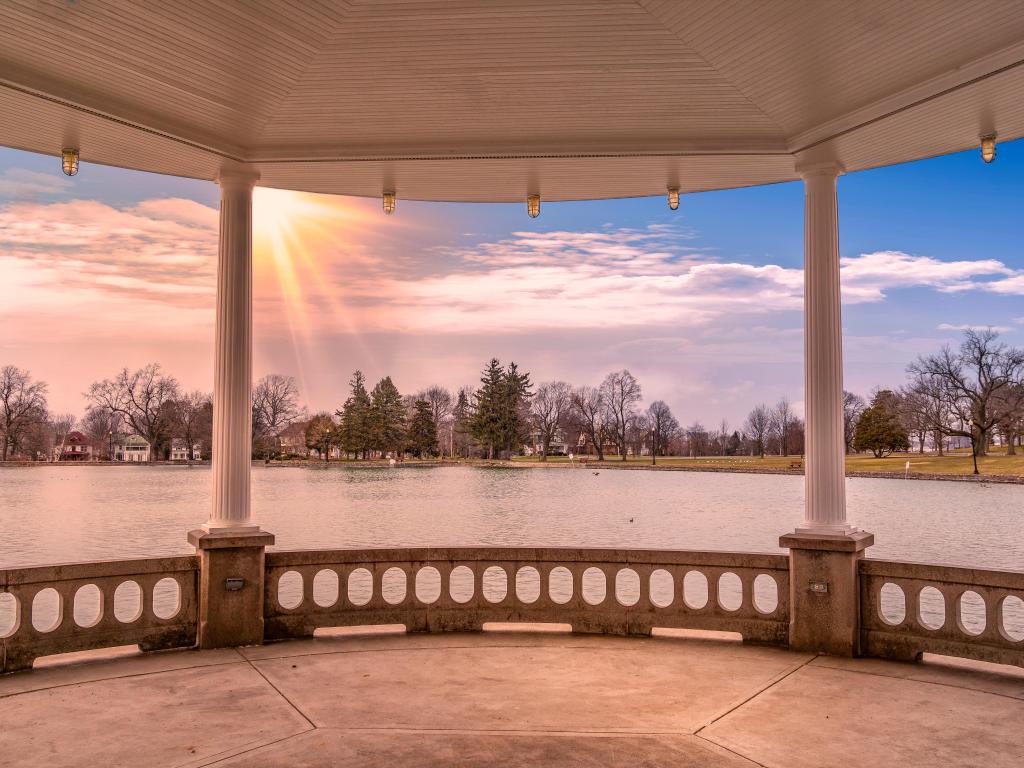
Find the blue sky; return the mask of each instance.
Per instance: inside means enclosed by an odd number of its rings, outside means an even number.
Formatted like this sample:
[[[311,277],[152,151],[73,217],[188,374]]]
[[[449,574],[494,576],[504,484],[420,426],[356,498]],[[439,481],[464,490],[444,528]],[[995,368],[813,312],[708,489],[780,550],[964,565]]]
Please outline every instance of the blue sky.
[[[684,196],[678,212],[669,211],[663,198],[546,204],[537,220],[527,218],[524,205],[400,203],[396,216],[384,218],[376,201],[267,192],[257,198],[256,371],[297,375],[311,409],[336,408],[351,370],[362,368],[371,380],[390,373],[404,392],[436,382],[452,387],[473,383],[489,356],[517,360],[539,381],[557,378],[595,385],[608,370],[628,366],[640,379],[647,400],[666,399],[683,422],[739,425],[751,405],[783,396],[802,402],[802,351],[799,275],[802,258],[802,184],[785,184]],[[111,375],[120,367],[160,361],[189,388],[210,389],[217,190],[214,184],[86,165],[77,177],[65,180],[55,159],[0,148],[0,364],[16,364],[49,381],[53,408],[81,412],[81,393],[91,380]],[[976,151],[844,176],[840,181],[840,248],[844,261],[844,324],[847,387],[866,395],[876,385],[900,385],[907,362],[959,337],[959,326],[996,326],[1013,344],[1024,344],[1024,142],[1000,144],[996,162],[985,166]]]

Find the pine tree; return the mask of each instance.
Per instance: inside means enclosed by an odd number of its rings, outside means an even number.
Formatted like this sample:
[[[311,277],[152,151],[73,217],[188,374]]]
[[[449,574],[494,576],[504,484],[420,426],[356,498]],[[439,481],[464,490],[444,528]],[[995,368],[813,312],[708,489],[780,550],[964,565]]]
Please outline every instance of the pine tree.
[[[909,450],[909,438],[906,430],[900,423],[898,417],[887,408],[885,399],[876,396],[871,406],[863,411],[855,426],[854,448],[858,451],[870,450],[877,459],[893,452]]]
[[[409,425],[407,440],[408,448],[418,459],[424,455],[437,455],[437,429],[429,401],[423,400],[417,400],[414,404],[414,413]]]
[[[365,378],[361,371],[356,370],[350,382],[350,395],[343,407],[337,414],[341,420],[340,432],[343,449],[348,453],[352,453],[358,458],[367,458],[371,447],[371,439],[369,417],[369,413],[371,401],[365,386]]]
[[[470,423],[470,430],[473,437],[487,451],[487,458],[494,459],[495,450],[500,447],[502,415],[504,395],[505,370],[497,359],[492,359],[482,374],[480,388],[474,394],[474,408]]]
[[[532,394],[529,373],[520,373],[516,363],[511,362],[506,370],[501,387],[501,397],[499,443],[503,451],[510,454],[518,449],[528,437],[529,429],[529,418],[528,401]]]
[[[368,411],[369,432],[372,447],[384,453],[393,452],[396,457],[401,453],[405,437],[405,411],[400,393],[389,377],[384,377],[374,388],[370,397],[371,401]]]

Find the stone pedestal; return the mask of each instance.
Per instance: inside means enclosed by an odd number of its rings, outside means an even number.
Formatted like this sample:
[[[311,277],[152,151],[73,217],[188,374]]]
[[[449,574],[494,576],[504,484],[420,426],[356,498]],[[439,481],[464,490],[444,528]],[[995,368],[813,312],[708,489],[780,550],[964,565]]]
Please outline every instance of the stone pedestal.
[[[264,548],[275,543],[274,535],[263,531],[222,531],[212,532],[202,529],[190,531],[187,538],[196,548],[200,560],[199,573],[199,588],[198,647],[203,649],[262,644],[264,635],[263,605],[264,597]]]
[[[874,534],[862,532],[831,534],[802,530],[780,537],[780,546],[790,549],[790,650],[812,652],[848,657],[858,654],[860,613],[858,563],[867,547],[874,543]]]

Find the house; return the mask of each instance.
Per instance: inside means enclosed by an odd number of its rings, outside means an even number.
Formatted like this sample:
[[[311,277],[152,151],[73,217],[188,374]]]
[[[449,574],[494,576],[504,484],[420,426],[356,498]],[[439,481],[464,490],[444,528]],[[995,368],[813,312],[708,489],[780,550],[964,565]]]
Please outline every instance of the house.
[[[196,461],[201,460],[201,445],[198,441],[193,444],[190,452],[188,448],[187,441],[181,438],[173,438],[171,448],[170,459],[173,461]]]
[[[112,460],[117,461],[133,463],[143,463],[151,461],[151,447],[149,442],[141,436],[137,435],[131,435],[126,438],[115,442],[113,448],[114,455]]]
[[[547,455],[551,456],[563,456],[568,454],[570,446],[562,429],[557,429],[548,447]],[[543,446],[541,431],[533,430],[524,446],[524,456],[541,455]]]
[[[58,461],[89,461],[93,460],[93,447],[86,436],[78,431],[72,431],[67,434],[62,445],[58,446],[56,452]]]

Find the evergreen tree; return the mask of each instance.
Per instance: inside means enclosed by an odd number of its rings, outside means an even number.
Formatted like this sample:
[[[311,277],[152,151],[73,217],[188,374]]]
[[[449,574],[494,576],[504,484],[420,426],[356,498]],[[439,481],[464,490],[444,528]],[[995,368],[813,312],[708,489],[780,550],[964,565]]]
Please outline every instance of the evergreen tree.
[[[856,424],[853,447],[858,451],[870,450],[877,459],[894,452],[909,450],[909,439],[907,431],[901,424],[897,415],[888,409],[885,398],[876,396],[871,406],[864,410]]]
[[[408,450],[419,459],[424,455],[437,455],[437,429],[430,403],[425,400],[417,400],[414,404],[414,413],[410,422],[407,437]]]
[[[371,394],[368,412],[369,433],[372,447],[384,453],[393,452],[398,458],[404,444],[406,423],[404,407],[400,393],[389,377],[384,377],[374,388]]]
[[[452,416],[454,427],[454,440],[460,456],[468,457],[470,452],[472,435],[472,422],[473,412],[469,396],[469,387],[462,387],[459,392]]]
[[[343,407],[337,414],[341,420],[340,432],[343,449],[347,452],[353,453],[357,458],[367,458],[371,447],[370,409],[371,401],[365,386],[365,378],[361,371],[356,370],[350,382],[350,395]]]
[[[494,459],[496,449],[500,448],[501,432],[501,418],[504,396],[505,371],[498,359],[492,359],[482,374],[480,387],[474,394],[474,408],[469,423],[472,436],[484,448],[489,459]]]
[[[499,438],[499,444],[503,452],[510,454],[520,448],[529,435],[530,416],[529,411],[529,398],[533,395],[530,390],[531,384],[528,373],[520,373],[516,363],[510,362],[502,381]]]

